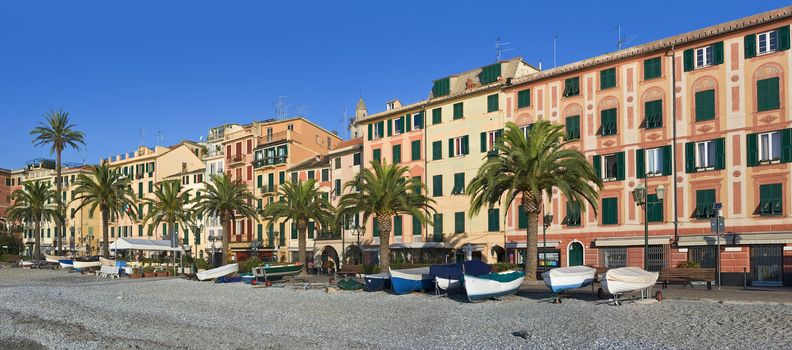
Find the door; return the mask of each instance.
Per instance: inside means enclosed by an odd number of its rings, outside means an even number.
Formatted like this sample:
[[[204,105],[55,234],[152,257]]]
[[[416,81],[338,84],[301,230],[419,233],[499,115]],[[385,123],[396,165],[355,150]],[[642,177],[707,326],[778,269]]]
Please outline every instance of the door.
[[[574,242],[570,244],[568,251],[568,260],[569,266],[576,266],[583,265],[583,247],[581,243],[577,242]]]
[[[752,285],[757,286],[778,286],[782,285],[783,266],[783,246],[779,245],[761,245],[750,247],[750,259],[751,267]]]

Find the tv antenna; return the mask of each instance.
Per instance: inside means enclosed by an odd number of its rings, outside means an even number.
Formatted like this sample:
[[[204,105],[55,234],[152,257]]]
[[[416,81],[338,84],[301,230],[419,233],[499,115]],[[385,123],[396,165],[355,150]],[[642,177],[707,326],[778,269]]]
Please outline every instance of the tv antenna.
[[[298,105],[296,106],[295,107],[296,117],[306,117],[309,107],[310,106],[304,105]]]
[[[504,46],[509,45],[511,44],[508,42],[501,42],[499,37],[498,39],[497,37],[495,46],[496,50],[496,62],[500,62],[501,61],[503,52],[513,51],[513,48],[504,48]]]
[[[287,96],[279,96],[276,102],[272,103],[275,107],[275,115],[276,119],[286,119],[288,116],[288,106],[286,102],[287,98]]]
[[[620,24],[616,27],[611,29],[611,31],[617,31],[617,50],[621,50],[624,44],[628,43],[630,41],[634,38],[634,36],[630,36],[622,35],[621,28]]]
[[[553,66],[554,68],[557,67],[557,45],[558,33],[556,32],[553,37]]]
[[[145,129],[140,128],[139,131],[139,138],[140,138],[139,142],[139,146],[144,146],[145,144]]]

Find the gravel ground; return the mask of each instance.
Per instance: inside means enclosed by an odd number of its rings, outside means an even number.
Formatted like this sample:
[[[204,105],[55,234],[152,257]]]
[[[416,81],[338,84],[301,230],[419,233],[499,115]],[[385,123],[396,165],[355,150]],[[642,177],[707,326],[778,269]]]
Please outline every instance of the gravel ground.
[[[619,307],[599,304],[592,300],[566,299],[563,304],[554,305],[543,299],[546,295],[526,294],[473,304],[461,301],[460,297],[438,299],[420,294],[397,296],[382,293],[348,292],[326,293],[322,290],[307,290],[288,288],[255,288],[242,284],[217,284],[176,279],[140,280],[110,280],[59,271],[9,269],[0,269],[0,349],[54,349],[265,348],[455,348],[481,349],[532,348],[573,348],[632,349],[709,348],[758,349],[787,348],[792,341],[792,307],[784,305],[740,304],[668,300],[646,305],[631,303]],[[525,339],[515,336],[515,332],[523,332]]]

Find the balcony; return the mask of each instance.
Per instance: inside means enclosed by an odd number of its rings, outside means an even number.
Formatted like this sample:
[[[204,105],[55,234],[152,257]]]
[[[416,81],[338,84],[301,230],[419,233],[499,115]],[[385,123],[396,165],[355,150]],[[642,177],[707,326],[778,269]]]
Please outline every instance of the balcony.
[[[272,166],[281,164],[285,164],[287,160],[287,155],[278,156],[258,159],[256,159],[251,163],[257,168],[268,166]]]
[[[240,154],[236,154],[238,155],[232,155],[234,156],[229,155],[228,160],[229,165],[230,165],[242,162],[245,160],[245,156]]]
[[[224,155],[224,151],[222,150],[213,150],[215,151],[210,151],[205,154],[204,157],[207,158],[219,156],[223,156]]]
[[[138,173],[135,175],[135,179],[139,180],[144,178],[144,173]]]
[[[263,146],[274,143],[285,141],[289,139],[289,135],[291,131],[288,130],[284,131],[266,135],[258,138],[258,147]]]
[[[315,240],[318,241],[336,240],[340,240],[341,238],[341,233],[331,232],[319,232],[321,233],[317,233]]]

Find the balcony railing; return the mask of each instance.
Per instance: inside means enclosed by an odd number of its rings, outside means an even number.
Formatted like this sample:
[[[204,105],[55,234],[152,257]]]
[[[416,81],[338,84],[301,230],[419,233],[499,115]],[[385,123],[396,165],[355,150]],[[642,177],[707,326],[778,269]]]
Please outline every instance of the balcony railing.
[[[224,152],[223,150],[216,150],[214,151],[210,151],[205,154],[205,157],[210,157],[221,156],[225,153]]]
[[[144,173],[137,173],[135,176],[135,178],[139,180],[139,179],[143,179],[144,177]]]
[[[244,155],[238,154],[237,155],[229,156],[228,159],[229,163],[231,163],[231,164],[240,162],[244,161]]]
[[[252,162],[252,163],[256,168],[261,167],[282,164],[286,163],[287,159],[287,155],[281,155],[283,156],[279,156],[257,159]]]
[[[270,134],[264,136],[258,137],[258,146],[266,145],[272,143],[284,141],[288,139],[290,131],[289,130]]]
[[[319,241],[326,240],[340,240],[341,238],[341,233],[331,232],[319,232],[321,233],[317,233],[315,240]]]

